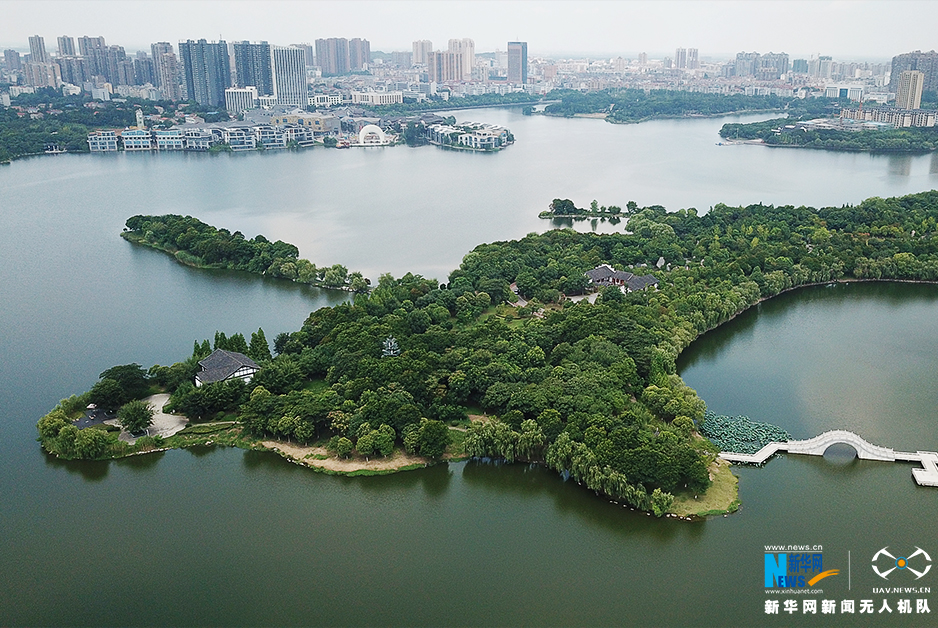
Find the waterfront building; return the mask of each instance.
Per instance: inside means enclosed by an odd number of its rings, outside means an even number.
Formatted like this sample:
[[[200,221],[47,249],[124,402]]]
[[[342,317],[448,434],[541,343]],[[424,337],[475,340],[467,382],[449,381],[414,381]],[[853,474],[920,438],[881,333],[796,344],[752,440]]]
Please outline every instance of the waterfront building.
[[[895,106],[900,109],[919,109],[921,105],[921,100],[925,76],[923,72],[916,70],[905,70],[900,73],[896,95]]]
[[[455,126],[439,123],[427,125],[425,132],[428,140],[431,144],[482,151],[493,150],[506,146],[509,142],[510,133],[508,129],[495,125],[471,122],[467,122]]]
[[[30,50],[30,63],[48,63],[52,60],[46,51],[44,43],[44,38],[38,35],[28,37]]]
[[[921,127],[934,127],[938,118],[938,111],[917,109],[901,109],[894,107],[857,107],[844,108],[841,113],[841,118],[862,121],[866,121],[889,124],[896,128]]]
[[[164,151],[184,150],[186,147],[185,140],[185,136],[181,130],[173,128],[174,129],[159,129],[154,132],[155,138],[155,143],[157,150]]]
[[[255,150],[257,148],[256,137],[252,129],[239,127],[227,127],[222,130],[224,142],[230,146],[233,151]]]
[[[151,150],[152,146],[152,140],[150,132],[144,129],[132,129],[130,130],[124,130],[121,134],[121,141],[126,152],[127,151]]]
[[[429,40],[420,40],[412,42],[412,64],[428,64],[428,56],[432,51],[432,42]]]
[[[309,129],[313,132],[314,137],[330,134],[337,134],[340,130],[340,122],[337,116],[330,114],[311,113],[297,109],[293,111],[272,115],[269,122],[274,125],[285,126],[295,126],[300,128]]]
[[[252,86],[247,87],[229,88],[225,90],[225,108],[231,114],[235,115],[254,108],[258,107],[258,92],[256,87]]]
[[[183,64],[187,97],[203,105],[214,106],[225,106],[225,89],[231,86],[231,81],[228,49],[225,41],[207,42],[204,38],[194,42],[192,39],[179,43],[180,56]]]
[[[275,47],[272,51],[273,67],[274,94],[279,105],[305,106],[308,102],[306,77],[305,54],[303,50],[298,48]]]
[[[74,37],[67,36],[61,36],[57,38],[57,53],[59,57],[64,57],[68,56],[72,57],[77,55]]]
[[[88,135],[88,141],[90,152],[118,152],[118,137],[114,131],[104,130],[100,130],[92,133]]]
[[[929,52],[917,51],[896,55],[892,60],[889,87],[890,92],[897,93],[902,72],[910,70],[916,70],[924,73],[923,84],[923,90],[938,90],[938,54],[933,50]]]
[[[185,130],[184,134],[185,140],[185,149],[190,151],[203,152],[208,150],[214,145],[225,141],[224,133],[220,130],[207,128],[190,128]]]
[[[508,42],[508,82],[516,84],[526,84],[528,75],[527,42]]]
[[[256,87],[258,95],[274,95],[274,89],[271,50],[271,46],[265,41],[253,44],[247,41],[233,43],[237,85],[242,88],[250,86]]]

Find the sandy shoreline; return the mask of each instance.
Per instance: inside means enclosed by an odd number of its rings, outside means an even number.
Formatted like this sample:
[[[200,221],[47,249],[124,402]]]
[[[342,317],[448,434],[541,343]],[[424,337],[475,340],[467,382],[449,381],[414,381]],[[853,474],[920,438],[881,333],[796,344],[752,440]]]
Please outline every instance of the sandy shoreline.
[[[265,440],[260,443],[265,447],[280,454],[286,458],[303,465],[338,473],[350,473],[362,471],[383,472],[395,471],[407,467],[412,467],[416,465],[425,466],[432,464],[431,460],[423,457],[410,455],[400,450],[396,450],[390,457],[377,456],[369,459],[364,459],[356,457],[346,459],[338,457],[322,447],[314,447],[269,440]]]

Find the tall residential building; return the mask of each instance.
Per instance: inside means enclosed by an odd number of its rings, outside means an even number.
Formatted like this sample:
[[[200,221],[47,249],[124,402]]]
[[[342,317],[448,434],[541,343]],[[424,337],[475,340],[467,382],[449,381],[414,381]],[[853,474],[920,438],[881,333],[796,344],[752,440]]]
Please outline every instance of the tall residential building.
[[[254,44],[247,41],[233,43],[237,79],[237,86],[242,87],[253,86],[257,88],[259,96],[269,96],[274,94],[274,87],[271,63],[271,46],[265,41]]]
[[[167,42],[159,42],[151,44],[151,54],[154,65],[156,83],[153,84],[157,87],[162,87],[162,76],[160,68],[160,60],[162,56],[167,53],[173,55],[173,59],[175,63],[175,56],[174,49],[171,43]],[[178,82],[178,73],[176,73],[177,77]]]
[[[22,68],[22,63],[20,53],[12,49],[4,50],[4,64],[8,72],[20,71]]]
[[[792,72],[798,74],[808,74],[808,61],[805,59],[796,59],[792,61]]]
[[[28,85],[35,87],[50,87],[58,89],[62,83],[60,67],[55,63],[39,63],[29,62],[24,65],[24,74]]]
[[[154,62],[155,76],[158,82],[157,85],[160,89],[163,99],[169,100],[175,102],[182,99],[178,60],[170,44],[165,44],[169,47],[168,51],[154,53]],[[157,50],[163,50],[164,41],[159,44],[153,44],[153,48]]]
[[[527,49],[527,42],[508,42],[508,83],[523,84],[527,83],[528,66]]]
[[[74,37],[66,36],[61,36],[57,38],[57,48],[59,57],[63,57],[67,56],[72,57],[77,55]]]
[[[782,74],[786,74],[789,69],[789,56],[785,53],[773,53],[769,52],[760,56],[755,65],[754,75],[761,80],[774,80],[779,79]]]
[[[925,76],[923,72],[916,70],[906,70],[901,72],[899,77],[895,103],[897,108],[904,109],[920,109]]]
[[[674,68],[679,69],[687,69],[687,50],[684,48],[677,48],[675,52],[674,61]]]
[[[84,57],[78,56],[57,57],[56,64],[59,66],[62,80],[73,85],[81,85],[83,82],[91,80],[92,75],[88,62]]]
[[[44,38],[38,35],[27,38],[29,39],[30,55],[30,63],[47,63],[52,60],[46,51],[44,43]]]
[[[315,50],[313,46],[307,43],[300,43],[298,44],[291,44],[291,46],[304,50],[305,62],[307,67],[311,67],[315,66]]]
[[[700,65],[698,53],[698,48],[689,48],[687,51],[687,68],[695,70],[700,68]]]
[[[224,90],[231,86],[230,65],[227,44],[223,39],[217,42],[207,42],[204,38],[197,41],[189,40],[178,44],[184,71],[187,97],[203,105],[224,106],[225,102]]]
[[[274,93],[277,98],[277,104],[284,105],[290,105],[305,108],[308,102],[306,76],[305,53],[302,49],[290,47],[274,47],[272,52],[273,64]]]
[[[450,39],[448,43],[448,52],[455,53],[460,57],[461,73],[460,80],[471,80],[472,71],[475,64],[474,41],[468,37],[461,39]]]
[[[78,54],[84,57],[89,57],[91,54],[91,50],[99,48],[103,49],[106,45],[104,36],[94,37],[83,36],[78,38]]]
[[[153,60],[143,51],[138,51],[133,61],[135,78],[135,84],[140,85],[144,85],[148,83],[155,86],[156,84],[156,71]]]
[[[424,64],[428,63],[428,56],[433,50],[431,40],[419,40],[412,43],[412,50],[413,58],[412,60],[414,64]]]
[[[432,83],[438,83],[456,81],[462,80],[462,57],[456,53],[450,52],[432,51],[427,56],[427,63],[428,81]]]
[[[330,38],[326,39],[317,39],[315,42],[317,62],[323,73],[331,75],[347,74],[350,70],[348,40],[344,38]]]
[[[909,70],[917,70],[924,74],[923,90],[938,90],[938,54],[933,50],[929,52],[917,51],[901,54],[893,57],[891,69],[889,91],[897,93],[899,82],[902,72]]]
[[[349,63],[351,71],[357,71],[366,69],[371,62],[370,42],[366,39],[355,38],[348,41],[349,55]]]
[[[643,52],[641,52],[638,56],[638,62],[640,66],[646,66],[648,62],[648,58],[647,53]]]
[[[749,53],[741,52],[736,55],[735,70],[735,76],[741,77],[754,76],[758,68],[759,54],[755,52]]]

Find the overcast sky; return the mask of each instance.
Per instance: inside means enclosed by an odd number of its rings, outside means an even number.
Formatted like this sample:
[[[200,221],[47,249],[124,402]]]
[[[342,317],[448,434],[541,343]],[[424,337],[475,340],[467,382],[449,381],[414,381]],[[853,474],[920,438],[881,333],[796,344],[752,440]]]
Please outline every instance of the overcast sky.
[[[701,58],[725,59],[739,51],[786,52],[796,58],[821,53],[843,60],[887,60],[897,53],[938,48],[938,3],[933,0],[910,1],[653,1],[458,1],[275,1],[233,0],[219,1],[119,0],[0,0],[0,47],[28,50],[28,35],[43,35],[47,50],[55,52],[57,35],[104,36],[108,44],[120,44],[130,52],[149,48],[150,42],[192,39],[261,40],[283,45],[330,37],[367,38],[373,51],[409,50],[414,39],[431,39],[435,48],[446,48],[448,38],[473,38],[478,53],[506,48],[507,40],[528,41],[529,56],[633,56],[645,50],[652,57],[671,55],[676,47],[698,48]]]

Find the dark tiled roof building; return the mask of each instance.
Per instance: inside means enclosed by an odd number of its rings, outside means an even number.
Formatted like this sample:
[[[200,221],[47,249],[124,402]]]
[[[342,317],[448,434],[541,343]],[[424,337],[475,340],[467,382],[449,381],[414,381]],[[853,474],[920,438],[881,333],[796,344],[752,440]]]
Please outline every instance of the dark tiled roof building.
[[[195,376],[195,386],[234,379],[241,379],[246,382],[250,381],[253,376],[260,368],[252,359],[241,353],[217,349],[213,353],[199,362],[201,369]]]
[[[617,270],[606,264],[603,264],[585,273],[591,284],[599,287],[616,285],[623,289],[623,291],[631,291],[642,290],[649,286],[657,287],[659,281],[652,275],[639,276],[627,271]]]

